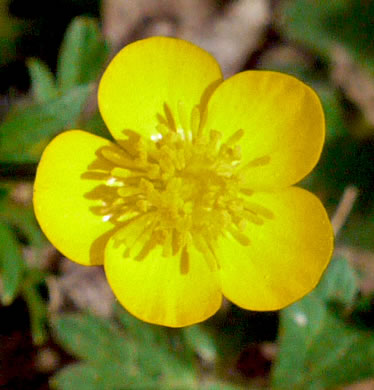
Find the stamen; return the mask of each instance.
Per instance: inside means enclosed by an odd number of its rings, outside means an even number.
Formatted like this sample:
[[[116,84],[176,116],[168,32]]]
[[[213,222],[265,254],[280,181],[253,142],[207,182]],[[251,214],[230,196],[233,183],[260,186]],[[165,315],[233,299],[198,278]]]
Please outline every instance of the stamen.
[[[185,245],[182,250],[180,260],[180,273],[183,275],[188,274],[189,268],[189,255],[187,245]]]
[[[126,153],[125,153],[119,149],[115,149],[114,147],[106,146],[105,146],[100,151],[103,157],[112,163],[117,166],[123,166],[122,164],[127,162],[131,164],[132,161],[127,158],[128,157]]]
[[[212,272],[216,270],[217,268],[217,263],[216,259],[214,255],[207,244],[204,238],[203,238],[199,235],[194,235],[193,237],[193,241],[195,245],[197,250],[201,252],[205,259],[209,268]]]
[[[215,130],[211,130],[209,136],[210,134],[210,137],[209,148],[213,150],[215,152],[217,151],[217,147],[220,140],[222,136],[221,133]]]
[[[199,131],[200,123],[200,112],[197,106],[196,106],[192,109],[191,114],[190,123],[190,127],[192,135],[192,140],[195,140],[198,135]]]
[[[231,234],[241,245],[246,246],[250,245],[250,241],[249,238],[240,232],[236,230],[231,226],[230,225],[227,229]]]
[[[235,132],[223,143],[221,132],[214,129],[204,129],[205,114],[196,106],[188,113],[184,101],[178,101],[175,119],[168,105],[164,105],[166,119],[158,115],[159,123],[150,139],[144,138],[134,131],[128,130],[123,131],[124,139],[118,141],[119,146],[103,146],[96,154],[97,158],[81,177],[87,180],[97,180],[100,184],[84,196],[88,199],[96,202],[89,209],[103,221],[114,224],[117,232],[113,235],[115,247],[124,246],[123,255],[141,262],[148,257],[153,261],[160,261],[156,258],[151,258],[153,250],[157,247],[161,247],[162,256],[178,261],[181,275],[186,275],[190,272],[192,246],[203,256],[210,270],[214,273],[220,267],[218,255],[219,240],[227,235],[235,240],[239,245],[248,246],[251,242],[247,234],[249,224],[261,225],[275,217],[270,210],[252,201],[253,190],[245,185],[245,176],[250,174],[250,169],[268,164],[270,160],[270,156],[262,156],[247,163],[244,167],[240,165],[242,157],[240,142],[244,135],[244,130],[240,129]]]
[[[253,223],[257,225],[263,225],[264,222],[262,218],[261,218],[257,215],[256,214],[249,211],[243,211],[243,214],[244,216],[248,221]]]
[[[177,106],[178,113],[180,126],[181,126],[180,129],[183,130],[183,133],[185,139],[185,133],[184,133],[188,128],[188,122],[185,104],[184,103],[183,101],[178,101]]]
[[[135,260],[140,261],[145,259],[152,249],[154,249],[158,243],[157,240],[153,239],[152,240],[152,236],[144,245],[143,247],[137,256],[135,256]]]
[[[88,171],[90,172],[84,172],[81,176],[82,179],[95,180],[105,180],[111,177],[110,176],[107,172]]]
[[[240,129],[234,133],[225,143],[226,146],[229,147],[237,143],[244,135],[244,130],[242,129]]]
[[[240,174],[245,173],[246,175],[246,170],[251,168],[255,168],[267,165],[270,161],[270,156],[264,156],[255,159],[251,161],[242,167],[239,171]]]
[[[245,201],[244,203],[245,209],[260,215],[264,217],[269,219],[273,219],[274,218],[274,214],[268,209],[256,203],[252,202]]]

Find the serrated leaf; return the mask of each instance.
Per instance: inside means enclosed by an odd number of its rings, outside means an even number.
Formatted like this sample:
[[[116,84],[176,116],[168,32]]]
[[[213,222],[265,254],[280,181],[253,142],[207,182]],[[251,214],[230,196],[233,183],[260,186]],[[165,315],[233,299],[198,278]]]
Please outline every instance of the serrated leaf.
[[[124,327],[124,331],[127,337],[132,339],[137,352],[137,361],[141,370],[152,376],[157,376],[161,375],[167,381],[178,379],[183,382],[190,383],[194,376],[193,356],[188,349],[184,347],[183,340],[180,332],[176,332],[166,333],[164,328],[154,325],[146,323],[137,319],[117,305],[117,315],[119,319]],[[175,345],[181,345],[178,349],[172,347]]]
[[[124,372],[122,367],[116,362],[112,362],[108,361],[106,365],[91,363],[77,363],[69,365],[58,372],[50,382],[52,388],[60,390],[69,390],[73,389],[86,390],[141,390],[162,389],[158,386],[156,381],[144,378],[140,374],[136,377]]]
[[[58,84],[63,92],[79,85],[96,81],[108,56],[109,51],[108,47],[104,41],[96,20],[83,17],[75,19],[68,28],[62,45],[58,61],[57,76]]]
[[[128,385],[131,380],[131,378],[124,376],[121,367],[109,363],[105,366],[100,366],[100,367],[85,363],[80,363],[72,364],[64,368],[54,376],[51,382],[51,386],[59,390],[69,390],[73,389],[86,390],[113,390],[130,389]]]
[[[351,304],[357,291],[357,286],[354,273],[345,259],[340,258],[334,260],[319,286],[310,294],[300,301],[283,310],[281,314],[280,337],[280,349],[278,357],[273,369],[272,382],[274,389],[323,389],[359,381],[374,375],[374,367],[372,363],[374,356],[374,333],[365,331],[355,328],[347,323],[330,310],[330,303],[337,300],[346,305]]]
[[[57,338],[65,349],[74,355],[85,360],[88,366],[94,367],[99,378],[104,378],[102,388],[112,388],[112,383],[116,384],[113,388],[120,389],[119,384],[124,384],[126,389],[153,389],[184,388],[188,389],[196,385],[195,372],[190,361],[183,361],[187,357],[178,353],[171,347],[166,329],[141,322],[122,311],[117,313],[124,327],[120,329],[112,322],[89,315],[64,315],[56,319],[53,324],[57,334]],[[76,382],[73,388],[80,388],[79,375],[73,373],[79,368],[72,368],[73,374],[69,370],[68,378],[76,377]],[[66,383],[67,378],[56,376],[58,381]],[[178,349],[183,349],[183,346],[178,344]],[[167,387],[171,384],[177,387]],[[82,375],[86,375],[86,370]]]
[[[31,79],[31,87],[33,95],[35,99],[38,103],[44,103],[54,99],[58,97],[58,91],[53,73],[50,70],[43,62],[38,59],[28,59],[27,64]]]
[[[118,330],[113,324],[106,320],[89,314],[82,315],[67,315],[59,316],[54,322],[54,326],[57,338],[63,347],[72,354],[82,359],[93,362],[106,364],[110,364],[117,362],[125,369],[131,370],[133,366],[133,352],[131,348],[131,344],[127,343]]]
[[[14,115],[6,119],[0,126],[0,161],[7,163],[34,163],[38,161],[42,152],[52,137],[68,127],[72,127],[80,114],[91,89],[90,85],[82,85],[71,90],[64,95],[44,104],[39,104],[26,108]]]
[[[3,287],[1,292],[2,294],[1,299],[3,304],[7,305],[11,304],[18,294],[21,288],[22,279],[25,268],[25,265],[21,250],[20,245],[14,233],[7,224],[0,221],[0,267],[2,283]]]
[[[112,388],[106,385],[104,377],[103,379],[97,372],[97,369],[84,363],[79,363],[75,364],[72,364],[65,367],[57,373],[50,382],[51,387],[55,389],[62,390],[80,389],[81,390],[101,390],[106,389],[110,390]]]
[[[120,368],[112,365],[98,366],[91,363],[75,363],[64,368],[56,374],[50,382],[53,389],[62,390],[69,390],[73,389],[86,390],[188,390],[200,388],[195,386],[190,386],[181,381],[177,381],[170,383],[160,383],[155,379],[144,378],[140,372],[136,377],[126,376],[124,378]],[[206,389],[225,390],[238,390],[238,387],[222,385],[209,388]],[[202,390],[206,387],[201,387]]]

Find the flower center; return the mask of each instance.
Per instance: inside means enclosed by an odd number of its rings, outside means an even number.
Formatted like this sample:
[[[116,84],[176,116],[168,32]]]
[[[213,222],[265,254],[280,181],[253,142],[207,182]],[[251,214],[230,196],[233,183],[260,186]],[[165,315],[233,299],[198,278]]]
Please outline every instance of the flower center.
[[[267,164],[269,159],[265,157],[253,161],[245,166],[241,166],[241,149],[239,143],[244,134],[244,130],[238,130],[227,139],[222,139],[222,134],[215,130],[203,131],[198,108],[194,108],[188,122],[181,104],[179,110],[179,127],[167,121],[161,122],[158,127],[158,135],[149,140],[130,130],[123,131],[127,139],[118,141],[119,146],[107,146],[100,149],[97,154],[98,158],[84,175],[84,178],[105,180],[86,196],[90,199],[100,200],[100,205],[90,208],[94,213],[118,226],[114,237],[118,245],[125,245],[124,256],[130,256],[137,260],[144,260],[155,247],[162,246],[162,256],[180,256],[181,273],[188,273],[189,255],[192,246],[202,253],[212,270],[220,266],[215,250],[217,241],[221,236],[229,235],[242,245],[250,245],[250,240],[245,233],[247,223],[263,224],[264,220],[273,216],[269,210],[250,201],[251,190],[243,186],[242,176],[249,167]]]

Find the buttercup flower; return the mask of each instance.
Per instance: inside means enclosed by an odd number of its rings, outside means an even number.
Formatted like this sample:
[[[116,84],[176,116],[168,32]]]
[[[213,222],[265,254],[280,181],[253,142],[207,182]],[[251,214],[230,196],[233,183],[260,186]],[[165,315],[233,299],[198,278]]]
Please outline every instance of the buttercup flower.
[[[76,129],[59,134],[47,147],[37,170],[34,199],[35,212],[42,229],[51,242],[68,258],[83,265],[104,265],[108,281],[117,298],[130,313],[147,322],[175,327],[184,326],[202,321],[218,311],[223,296],[242,308],[254,310],[278,310],[301,298],[316,286],[332,254],[333,234],[326,212],[318,199],[312,194],[293,185],[309,173],[319,159],[324,140],[324,117],[320,102],[313,90],[293,77],[271,71],[245,71],[223,81],[219,66],[213,57],[193,44],[178,39],[155,37],[129,44],[110,63],[101,80],[98,93],[100,112],[116,143]]]

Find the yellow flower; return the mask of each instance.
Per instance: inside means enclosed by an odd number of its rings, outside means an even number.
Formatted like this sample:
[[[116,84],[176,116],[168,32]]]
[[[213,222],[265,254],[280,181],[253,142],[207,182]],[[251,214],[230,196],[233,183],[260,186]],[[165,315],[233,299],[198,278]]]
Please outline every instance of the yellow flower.
[[[245,71],[223,81],[219,66],[213,57],[193,44],[178,39],[155,37],[129,44],[115,57],[106,70],[100,83],[98,95],[100,112],[116,143],[79,130],[65,132],[55,138],[46,148],[39,165],[35,182],[34,206],[37,218],[47,237],[67,258],[84,265],[104,265],[108,281],[117,298],[130,313],[144,321],[174,327],[186,326],[206,319],[218,310],[223,296],[243,308],[254,310],[278,310],[301,298],[315,287],[329,261],[333,246],[333,233],[326,213],[320,201],[312,194],[293,185],[312,170],[319,158],[324,140],[324,116],[319,99],[312,89],[291,76],[269,71]]]

